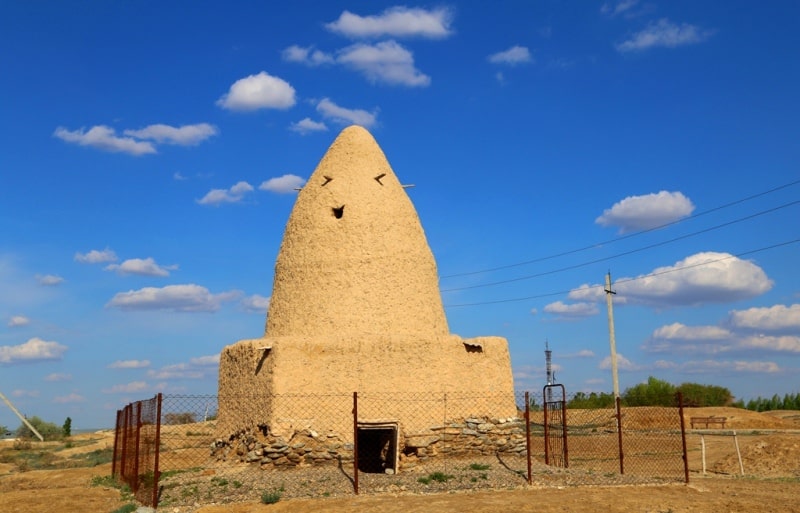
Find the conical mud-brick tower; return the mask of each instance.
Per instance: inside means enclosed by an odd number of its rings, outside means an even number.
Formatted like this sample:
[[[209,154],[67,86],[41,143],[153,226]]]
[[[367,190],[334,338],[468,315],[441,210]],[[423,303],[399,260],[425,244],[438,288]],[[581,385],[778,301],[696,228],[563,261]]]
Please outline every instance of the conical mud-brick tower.
[[[448,330],[439,290],[436,266],[415,209],[373,137],[363,128],[354,126],[344,130],[334,142],[299,195],[288,222],[275,269],[274,283],[266,329],[266,337],[393,334],[422,337],[447,335]]]
[[[422,431],[443,421],[441,402],[447,401],[446,415],[451,418],[474,416],[510,417],[516,415],[510,361],[506,340],[495,336],[465,339],[449,333],[440,294],[435,261],[412,203],[374,138],[366,129],[354,125],[341,132],[299,194],[287,225],[275,267],[274,284],[263,338],[244,340],[223,349],[220,360],[219,389],[219,423],[229,428],[248,429],[258,426],[262,431],[290,434],[299,429],[337,432],[344,441],[353,440],[352,395],[356,391],[362,399],[358,418],[390,420],[406,434]],[[323,397],[341,397],[335,405]]]

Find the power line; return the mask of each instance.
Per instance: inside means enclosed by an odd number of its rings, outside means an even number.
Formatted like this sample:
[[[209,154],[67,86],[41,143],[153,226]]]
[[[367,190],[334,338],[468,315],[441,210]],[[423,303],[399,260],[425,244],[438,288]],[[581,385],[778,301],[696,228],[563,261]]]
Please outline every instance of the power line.
[[[615,284],[626,283],[686,270],[752,254],[777,248],[800,242],[800,238],[796,239],[724,257],[685,266],[648,274],[633,278],[629,278],[616,281]],[[446,305],[446,308],[450,308],[470,306],[475,306],[524,301],[567,294],[580,290],[582,291],[603,288],[605,285],[592,285],[594,286],[583,287],[524,297],[472,303],[456,304]]]
[[[445,279],[487,273],[532,264],[589,250],[597,247],[614,243],[664,228],[703,216],[741,203],[796,185],[800,183],[800,179],[793,181],[753,195],[743,198],[679,219],[654,227],[632,233],[622,236],[575,249],[530,260],[481,270],[453,274],[441,276],[440,279]]]
[[[629,255],[668,244],[742,222],[785,208],[799,204],[800,200],[796,200],[782,205],[704,229],[638,248],[626,251],[609,256],[552,270],[515,278],[487,283],[461,287],[442,289],[442,292],[448,292],[487,287],[516,282],[575,269]]]

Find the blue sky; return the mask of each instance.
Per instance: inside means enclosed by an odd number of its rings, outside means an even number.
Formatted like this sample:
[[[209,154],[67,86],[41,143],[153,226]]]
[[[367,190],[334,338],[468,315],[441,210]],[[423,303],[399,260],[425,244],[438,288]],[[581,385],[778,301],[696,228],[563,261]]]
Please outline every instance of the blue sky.
[[[798,392],[800,363],[800,171],[800,69],[797,2],[711,2],[624,0],[603,2],[520,1],[413,4],[382,2],[2,2],[0,15],[0,388],[24,413],[60,423],[70,415],[76,428],[110,426],[118,407],[158,393],[215,394],[218,354],[225,345],[262,335],[275,257],[297,192],[341,129],[355,122],[370,129],[415,204],[435,256],[451,332],[464,336],[496,335],[508,338],[517,389],[540,390],[544,382],[544,344],[549,340],[558,379],[570,391],[612,391],[604,277],[612,274],[621,389],[655,376],[673,383],[696,382],[727,386],[738,399]],[[0,424],[16,427],[20,422],[2,406]]]

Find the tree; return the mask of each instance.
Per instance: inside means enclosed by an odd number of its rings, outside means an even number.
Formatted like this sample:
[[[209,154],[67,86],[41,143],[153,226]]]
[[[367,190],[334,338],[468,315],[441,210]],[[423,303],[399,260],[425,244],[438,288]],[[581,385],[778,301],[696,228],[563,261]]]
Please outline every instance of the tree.
[[[623,394],[623,400],[627,406],[674,406],[675,387],[668,382],[649,376],[647,383],[641,383],[633,387],[626,389]]]
[[[64,423],[62,427],[62,434],[64,438],[69,438],[71,435],[71,425],[72,421],[70,417],[67,417],[64,422]]]
[[[728,388],[712,385],[705,385],[694,383],[683,383],[676,389],[683,395],[683,405],[689,407],[703,407],[726,406],[732,405],[733,401],[733,396]]]
[[[57,425],[53,423],[46,422],[37,416],[34,416],[26,420],[42,435],[45,440],[56,440],[60,438],[62,434],[62,430]],[[16,431],[16,436],[19,438],[31,438],[35,435],[23,422]]]

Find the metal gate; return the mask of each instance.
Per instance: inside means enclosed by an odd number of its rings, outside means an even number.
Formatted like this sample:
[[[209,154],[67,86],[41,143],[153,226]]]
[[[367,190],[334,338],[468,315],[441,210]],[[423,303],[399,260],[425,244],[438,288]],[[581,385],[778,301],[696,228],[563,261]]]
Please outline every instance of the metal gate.
[[[566,394],[564,386],[560,384],[548,385],[543,388],[544,420],[545,464],[568,469],[568,453],[566,407]]]

